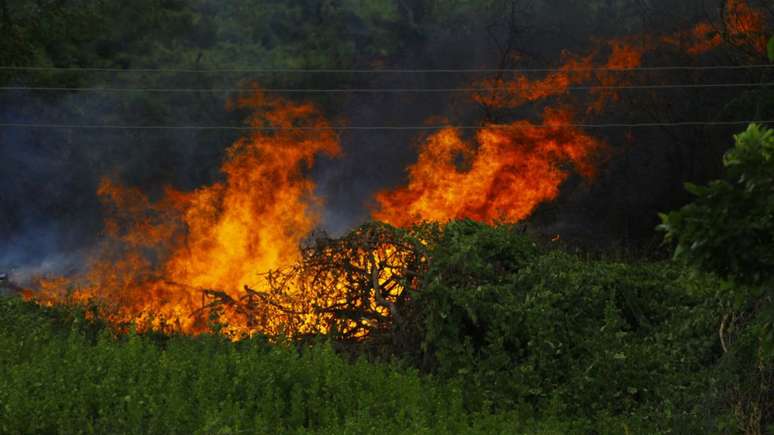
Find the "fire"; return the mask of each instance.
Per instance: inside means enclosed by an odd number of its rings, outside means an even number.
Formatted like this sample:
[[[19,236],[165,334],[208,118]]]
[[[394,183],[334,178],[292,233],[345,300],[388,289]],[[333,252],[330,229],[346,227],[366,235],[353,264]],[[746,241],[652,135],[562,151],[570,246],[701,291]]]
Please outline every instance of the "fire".
[[[450,128],[431,136],[421,147],[418,161],[408,169],[408,186],[378,193],[376,199],[378,206],[372,217],[399,226],[407,226],[420,221],[446,221],[465,218],[486,222],[518,222],[528,217],[538,205],[557,198],[561,184],[571,175],[571,167],[589,181],[596,175],[594,161],[605,148],[603,142],[574,127],[576,113],[560,105],[558,109],[549,106],[544,111],[541,125],[522,120],[503,125],[486,125],[477,132],[475,144],[463,140],[458,131]],[[567,96],[572,86],[596,81],[601,87],[621,85],[623,81],[613,72],[595,70],[595,68],[624,69],[640,66],[644,55],[648,50],[647,41],[625,38],[606,42],[607,60],[601,65],[595,63],[601,48],[581,57],[563,53],[563,65],[543,78],[533,80],[520,73],[512,80],[496,79],[479,81],[478,87],[497,90],[480,92],[472,96],[474,100],[486,106],[511,109],[530,103]],[[611,102],[620,98],[615,90],[602,88],[591,92],[592,99],[587,103],[587,113],[600,113]]]
[[[486,125],[477,132],[475,144],[463,140],[459,132],[450,127],[431,136],[421,145],[418,161],[408,168],[408,185],[378,193],[373,218],[405,227],[420,221],[443,221],[465,218],[486,222],[504,221],[516,222],[527,218],[539,204],[556,198],[561,184],[570,176],[570,166],[589,180],[594,174],[594,159],[605,147],[603,143],[573,127],[576,114],[569,110],[550,108],[565,106],[572,86],[594,86],[585,102],[587,116],[607,110],[610,103],[621,100],[619,87],[636,84],[624,71],[642,66],[645,56],[665,46],[672,46],[694,57],[719,47],[724,42],[752,47],[760,54],[765,53],[764,14],[751,7],[743,0],[726,0],[721,33],[710,23],[702,22],[688,30],[671,35],[635,35],[605,41],[583,56],[562,53],[562,65],[542,78],[534,79],[520,73],[507,80],[501,77],[477,81],[476,88],[483,88],[471,97],[477,102],[491,108],[514,109],[529,103],[544,103],[546,107],[542,125],[519,120],[506,125]]]
[[[723,42],[722,35],[713,25],[707,22],[702,22],[687,31],[679,32],[673,35],[665,35],[660,39],[664,44],[671,45],[679,48],[682,47],[686,53],[695,56],[708,52],[720,46]]]
[[[683,49],[686,53],[696,56],[706,53],[719,47],[725,43],[738,47],[750,47],[753,54],[765,56],[767,40],[766,27],[766,19],[763,11],[753,8],[744,0],[726,0],[722,9],[722,20],[718,25],[708,22],[701,22],[686,31],[682,31],[671,35],[665,35],[660,38],[660,42]]]
[[[255,110],[249,121],[255,130],[229,147],[222,165],[222,181],[186,193],[168,186],[160,198],[151,198],[145,193],[105,177],[97,191],[106,211],[105,236],[90,263],[89,271],[78,277],[42,280],[34,297],[44,304],[97,300],[104,316],[117,325],[134,324],[137,328],[194,333],[209,329],[208,320],[216,320],[233,338],[256,333],[279,334],[289,331],[302,334],[333,330],[353,339],[400,324],[400,318],[429,261],[422,244],[426,236],[406,237],[407,232],[379,224],[361,227],[342,239],[329,239],[302,247],[317,225],[322,204],[307,173],[319,154],[338,156],[341,147],[333,130],[314,105],[270,98],[258,91],[233,102],[237,107]],[[726,42],[765,52],[764,15],[741,0],[727,0],[720,30],[705,22],[673,35],[624,37],[607,41],[581,56],[563,52],[561,67],[537,80],[524,75],[480,81],[478,86],[498,90],[481,91],[471,97],[482,105],[511,110],[532,102],[543,109],[540,123],[523,120],[482,125],[470,138],[451,126],[428,136],[421,145],[417,162],[409,167],[407,185],[378,193],[373,218],[403,228],[422,221],[444,222],[464,218],[490,223],[520,221],[530,216],[539,204],[556,199],[562,185],[574,172],[590,181],[595,175],[597,159],[607,145],[576,126],[578,116],[598,114],[621,97],[615,87],[634,83],[619,70],[641,67],[646,56],[663,46],[675,47],[691,56],[705,53]],[[572,86],[597,85],[587,98],[568,101]],[[579,102],[586,106],[585,112],[569,109]]]
[[[723,23],[724,31],[730,43],[737,46],[750,46],[756,54],[764,56],[767,50],[767,46],[768,36],[764,30],[766,27],[766,19],[762,10],[755,9],[748,4],[746,0],[727,0],[724,12],[724,18]]]
[[[433,233],[433,226],[405,231],[380,223],[367,223],[338,239],[322,238],[303,249],[301,260],[292,267],[270,273],[267,284],[271,291],[267,293],[253,293],[263,302],[275,308],[280,315],[292,314],[288,319],[295,332],[335,331],[338,337],[346,339],[358,339],[389,330],[407,332],[405,321],[412,311],[407,305],[427,269],[426,243],[438,235]],[[243,311],[251,311],[242,301]],[[288,291],[302,296],[287,295]]]
[[[505,221],[514,222],[526,218],[539,203],[556,197],[559,185],[568,177],[569,172],[561,168],[561,164],[570,163],[587,178],[594,176],[593,151],[601,149],[603,145],[592,137],[565,125],[572,120],[572,112],[565,110],[546,110],[542,126],[525,121],[519,121],[506,125],[489,125],[477,131],[475,144],[463,140],[458,130],[447,128],[433,135],[423,144],[418,161],[408,169],[410,181],[407,186],[388,192],[378,193],[377,198],[380,208],[374,214],[374,218],[399,226],[407,226],[422,220],[443,222],[456,219],[467,218],[487,222]]]
[[[482,91],[473,95],[473,99],[483,105],[501,108],[514,108],[529,103],[560,95],[565,94],[571,86],[591,79],[592,73],[589,69],[593,67],[592,56],[581,58],[575,58],[568,53],[563,53],[564,63],[558,70],[549,74],[543,79],[532,80],[525,75],[520,74],[510,81],[500,78],[483,80],[477,83],[477,87],[488,89],[498,89],[494,91]]]
[[[257,91],[253,96],[239,99],[236,105],[257,111],[250,121],[253,127],[271,126],[277,129],[269,132],[258,130],[230,146],[222,167],[223,181],[187,193],[167,188],[162,199],[153,201],[136,189],[124,187],[106,179],[101,183],[98,192],[108,211],[105,242],[93,260],[89,273],[69,282],[44,282],[40,298],[54,302],[69,298],[77,300],[95,299],[109,305],[108,314],[114,323],[135,322],[140,329],[154,328],[196,332],[207,328],[206,322],[197,313],[203,306],[202,289],[217,289],[237,299],[245,285],[258,286],[263,278],[258,273],[290,265],[299,259],[301,242],[316,226],[321,200],[314,195],[315,184],[303,174],[319,154],[337,155],[340,151],[338,139],[319,112],[310,104],[296,104],[278,99],[269,99]],[[218,320],[242,331],[248,327],[238,313],[225,309]],[[315,128],[314,132],[290,128],[299,126]],[[67,294],[62,291],[68,288],[73,290]]]

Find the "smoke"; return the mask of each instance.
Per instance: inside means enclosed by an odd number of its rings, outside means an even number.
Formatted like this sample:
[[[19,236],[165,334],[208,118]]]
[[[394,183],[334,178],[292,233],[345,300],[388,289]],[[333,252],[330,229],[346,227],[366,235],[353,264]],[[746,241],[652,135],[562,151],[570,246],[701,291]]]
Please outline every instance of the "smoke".
[[[184,131],[171,133],[92,129],[45,129],[5,128],[0,131],[0,187],[0,272],[12,270],[17,281],[38,273],[59,275],[73,271],[81,262],[79,256],[99,239],[102,225],[102,209],[96,194],[101,177],[111,177],[153,193],[168,185],[187,190],[217,178],[222,151],[227,146],[213,139],[214,134],[200,134]],[[5,94],[0,101],[0,122],[13,123],[94,124],[133,124],[138,115],[121,106],[115,97],[102,97],[89,94],[76,94],[57,99],[46,99],[27,93]]]
[[[366,131],[346,131],[341,134],[343,158],[318,162],[314,175],[318,185],[318,192],[326,201],[322,225],[327,232],[338,235],[371,218],[375,193],[404,184],[407,180],[406,168],[416,160],[419,145],[432,130],[370,130]],[[352,126],[480,125],[483,113],[480,107],[471,103],[470,95],[463,93],[407,93],[370,93],[350,95],[338,103],[332,116]],[[435,26],[425,29],[426,38],[419,38],[393,59],[389,60],[389,69],[406,70],[465,69],[498,65],[500,53],[494,48],[486,28],[491,20],[485,13],[480,16],[466,17],[467,22],[454,22],[447,26]],[[386,89],[434,89],[470,87],[471,80],[481,75],[465,73],[412,72],[408,73],[376,73],[361,77],[358,86],[365,88]]]
[[[103,213],[95,192],[101,177],[110,177],[149,193],[154,199],[166,184],[186,192],[219,180],[224,150],[239,136],[233,131],[40,129],[2,128],[0,138],[0,273],[13,269],[24,278],[36,273],[71,273],[100,237]],[[719,2],[700,0],[675,3],[670,0],[609,2],[592,17],[585,1],[497,1],[498,7],[462,16],[453,15],[440,24],[429,20],[430,11],[413,10],[411,28],[406,27],[402,48],[371,66],[369,59],[352,61],[363,68],[436,69],[556,65],[564,49],[579,54],[600,38],[635,34],[656,25],[672,31],[707,15]],[[686,175],[695,181],[713,174],[680,167],[676,162],[691,162],[694,153],[707,151],[702,158],[711,161],[722,150],[728,131],[715,130],[708,132],[654,132],[638,136],[636,151],[624,131],[605,132],[603,139],[617,148],[635,151],[615,153],[592,186],[572,178],[564,184],[558,201],[540,207],[532,220],[547,232],[573,233],[591,241],[612,240],[621,235],[647,234],[652,228],[656,211],[678,204],[683,197],[675,194]],[[239,125],[246,114],[225,110],[227,95],[106,94],[90,93],[49,95],[17,92],[0,95],[0,122],[135,125]],[[342,158],[321,158],[310,172],[324,201],[321,227],[337,235],[370,218],[373,193],[406,183],[405,167],[414,162],[423,131],[341,131]],[[479,125],[488,114],[465,94],[419,93],[392,94],[368,93],[319,98],[319,103],[333,124],[360,126],[414,126],[426,124]],[[467,87],[482,75],[415,73],[321,77],[304,84],[309,87],[434,88]],[[189,75],[168,75],[121,84],[130,87],[219,87],[239,85],[232,79],[215,78],[210,83]],[[693,111],[695,95],[673,94],[669,116],[699,118]],[[605,121],[648,121],[647,114],[636,105],[623,106],[605,114]],[[357,45],[365,36],[366,24],[352,16],[344,22]],[[531,107],[509,117],[534,118],[541,108]],[[724,94],[701,109],[723,104]],[[82,79],[82,86],[94,85],[93,79]],[[711,78],[684,76],[674,80]],[[673,142],[678,151],[666,149]],[[507,47],[512,56],[502,56]]]

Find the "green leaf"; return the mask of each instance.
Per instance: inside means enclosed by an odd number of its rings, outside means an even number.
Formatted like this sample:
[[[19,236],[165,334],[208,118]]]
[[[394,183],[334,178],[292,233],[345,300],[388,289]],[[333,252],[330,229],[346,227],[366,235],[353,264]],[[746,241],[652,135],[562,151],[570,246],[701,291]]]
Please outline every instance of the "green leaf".
[[[684,185],[685,189],[690,193],[696,196],[701,196],[706,193],[707,189],[705,188],[689,182],[685,182]]]
[[[774,63],[774,37],[772,37],[769,41],[767,48],[768,50],[768,56],[770,61]]]

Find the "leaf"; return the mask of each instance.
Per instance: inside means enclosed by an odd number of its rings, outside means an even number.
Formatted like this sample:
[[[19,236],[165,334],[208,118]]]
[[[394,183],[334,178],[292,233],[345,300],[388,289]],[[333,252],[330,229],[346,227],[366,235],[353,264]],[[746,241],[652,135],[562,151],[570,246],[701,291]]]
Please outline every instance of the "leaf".
[[[696,196],[701,196],[706,193],[707,189],[701,186],[688,182],[684,183],[684,188],[690,193]]]
[[[769,60],[774,63],[774,35],[769,41],[767,48]]]

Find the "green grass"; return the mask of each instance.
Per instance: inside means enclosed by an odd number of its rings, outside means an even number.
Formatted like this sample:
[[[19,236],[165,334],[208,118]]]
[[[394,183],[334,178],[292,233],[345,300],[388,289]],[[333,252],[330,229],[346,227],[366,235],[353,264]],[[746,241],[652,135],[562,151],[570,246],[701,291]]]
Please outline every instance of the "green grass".
[[[467,412],[463,405],[464,392],[453,383],[420,376],[415,370],[395,364],[376,364],[363,361],[348,362],[323,343],[299,349],[258,339],[232,343],[216,336],[168,337],[131,335],[117,338],[99,325],[84,320],[82,314],[61,308],[47,309],[15,299],[1,299],[0,304],[0,432],[24,434],[45,433],[224,433],[417,433],[565,433],[582,431],[576,424],[549,420],[538,422],[514,412],[494,414]]]

